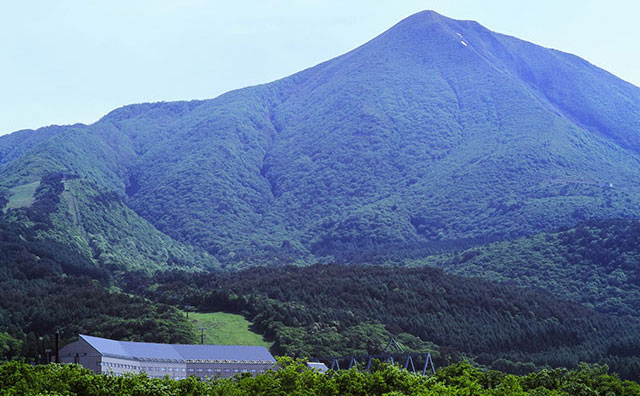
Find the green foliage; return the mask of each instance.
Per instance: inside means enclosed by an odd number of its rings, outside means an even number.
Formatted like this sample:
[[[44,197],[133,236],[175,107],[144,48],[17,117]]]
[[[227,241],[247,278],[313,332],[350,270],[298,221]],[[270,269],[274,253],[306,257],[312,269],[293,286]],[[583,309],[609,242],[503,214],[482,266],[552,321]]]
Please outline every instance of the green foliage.
[[[6,332],[0,332],[0,362],[13,359],[18,357],[22,349],[22,340],[17,339],[13,337]]]
[[[86,278],[71,276],[63,278],[44,278],[29,280],[0,282],[0,359],[23,357],[33,360],[38,360],[38,355],[44,356],[44,349],[52,347],[54,330],[61,330],[63,344],[72,340],[79,334],[90,334],[117,339],[153,342],[166,342],[191,343],[196,341],[194,332],[191,326],[177,309],[163,304],[156,304],[118,292],[111,292],[96,282]]]
[[[244,314],[254,325],[255,329],[274,341],[273,351],[293,356],[308,357],[328,357],[379,353],[391,336],[397,337],[409,350],[432,352],[438,365],[447,364],[465,357],[481,364],[515,373],[525,373],[541,367],[575,367],[579,361],[606,362],[623,377],[636,378],[635,368],[640,362],[635,351],[640,350],[637,319],[604,315],[544,292],[497,284],[477,279],[452,276],[431,268],[403,268],[363,266],[315,265],[306,267],[255,268],[235,273],[190,274],[186,273],[158,273],[152,278],[131,275],[131,279],[123,278],[127,289],[164,303],[175,301],[205,310],[225,310]]]
[[[62,241],[69,244],[79,240],[89,248],[91,256],[98,266],[116,274],[126,271],[138,270],[151,271],[170,268],[192,270],[212,269],[218,265],[217,260],[201,249],[182,244],[157,231],[150,223],[142,219],[125,204],[122,197],[115,193],[102,190],[95,184],[84,178],[66,181],[61,204],[56,215],[56,230],[73,232],[71,241]]]
[[[22,236],[30,249],[48,256],[56,256],[56,260],[63,266],[62,271],[68,274],[90,274],[102,271],[114,275],[127,271],[139,269],[146,271],[171,268],[198,270],[218,266],[217,261],[201,249],[191,247],[175,241],[158,231],[129,208],[117,194],[101,190],[96,183],[73,174],[46,173],[37,184],[32,205],[26,208],[9,210],[0,217],[0,226],[22,230]]]
[[[549,233],[543,233],[510,241],[500,242],[466,250],[453,254],[436,256],[410,261],[411,265],[426,265],[435,266],[459,275],[478,277],[506,282],[523,287],[537,287],[574,300],[599,311],[614,314],[640,316],[640,220],[593,220],[582,223],[575,228]]]
[[[390,365],[383,365],[371,372],[359,372],[354,369],[323,374],[306,368],[303,362],[285,358],[278,360],[278,368],[256,376],[243,375],[230,379],[199,380],[194,377],[178,381],[169,379],[150,379],[145,374],[116,377],[109,375],[98,375],[77,365],[60,365],[52,364],[34,367],[20,362],[6,363],[0,367],[0,396],[21,395],[25,396],[46,395],[91,396],[116,395],[156,396],[237,395],[247,396],[266,395],[365,396],[399,396],[406,395],[419,396],[464,395],[493,396],[542,395],[559,396],[600,395],[634,396],[640,393],[640,385],[607,374],[607,367],[582,365],[578,370],[569,371],[565,369],[547,370],[523,376],[515,376],[493,371],[482,371],[463,363],[439,370],[436,376],[430,377],[413,374]]]
[[[195,338],[191,326],[177,309],[163,304],[157,304],[110,289],[111,275],[104,267],[96,264],[91,255],[78,244],[64,243],[74,239],[74,235],[65,235],[56,228],[58,210],[67,176],[53,174],[44,176],[36,192],[36,200],[30,208],[10,210],[0,217],[0,359],[10,359],[20,356],[33,360],[44,359],[44,349],[52,347],[52,336],[55,330],[61,330],[64,342],[69,341],[79,333],[89,333],[113,338],[167,342],[194,342]]]

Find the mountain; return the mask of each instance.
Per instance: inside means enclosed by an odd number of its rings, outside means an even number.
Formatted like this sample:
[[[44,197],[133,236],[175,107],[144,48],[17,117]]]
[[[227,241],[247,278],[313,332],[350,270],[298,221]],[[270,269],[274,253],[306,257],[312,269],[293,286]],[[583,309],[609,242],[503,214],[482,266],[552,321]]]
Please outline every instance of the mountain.
[[[577,57],[493,32],[475,22],[453,20],[428,11],[415,14],[353,51],[273,83],[233,91],[212,100],[131,105],[113,111],[93,125],[78,125],[22,131],[0,138],[0,183],[9,198],[16,187],[31,185],[51,171],[75,175],[75,181],[64,185],[79,201],[100,194],[112,194],[132,225],[132,244],[149,245],[137,239],[171,238],[179,249],[202,249],[209,266],[282,262],[332,260],[357,261],[357,254],[370,251],[394,252],[419,249],[445,249],[510,238],[574,224],[589,218],[637,217],[640,213],[640,89]],[[86,224],[66,223],[58,231],[76,230],[83,245],[94,245],[112,233],[109,223],[88,232]]]
[[[230,310],[245,315],[279,352],[300,355],[369,353],[393,335],[413,350],[432,351],[443,364],[464,356],[485,366],[516,372],[549,366],[574,365],[579,361],[606,362],[623,376],[637,379],[638,361],[638,245],[640,206],[640,89],[579,58],[487,30],[476,22],[452,20],[431,11],[412,16],[351,52],[275,82],[233,91],[211,100],[130,105],[114,110],[92,125],[53,126],[0,136],[0,335],[0,358],[22,356],[34,359],[51,345],[40,338],[61,327],[65,341],[81,330],[111,337],[153,341],[193,342],[194,331],[178,309],[188,305],[203,310]],[[298,265],[328,262],[398,264],[392,267],[321,265]],[[401,264],[443,268],[405,268]]]

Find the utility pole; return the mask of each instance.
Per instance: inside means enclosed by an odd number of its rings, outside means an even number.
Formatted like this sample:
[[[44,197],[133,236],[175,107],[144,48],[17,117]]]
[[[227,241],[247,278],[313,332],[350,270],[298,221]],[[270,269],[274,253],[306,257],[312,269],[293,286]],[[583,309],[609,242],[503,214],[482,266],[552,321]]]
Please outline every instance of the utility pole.
[[[59,354],[59,344],[60,332],[58,328],[55,333],[55,363],[60,363]]]
[[[205,329],[204,327],[200,327],[201,333],[201,344],[204,344],[204,329]]]

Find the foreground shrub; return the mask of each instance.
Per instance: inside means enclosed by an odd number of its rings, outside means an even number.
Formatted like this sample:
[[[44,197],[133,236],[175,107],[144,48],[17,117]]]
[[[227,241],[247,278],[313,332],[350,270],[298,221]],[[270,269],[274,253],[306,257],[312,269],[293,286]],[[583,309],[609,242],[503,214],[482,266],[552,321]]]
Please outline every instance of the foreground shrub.
[[[140,396],[183,396],[209,395],[222,396],[289,395],[354,396],[383,395],[388,396],[415,395],[419,396],[444,395],[608,395],[640,396],[640,385],[631,381],[622,381],[617,376],[608,374],[607,366],[591,365],[581,365],[578,370],[557,369],[540,371],[523,376],[508,375],[497,371],[483,371],[465,363],[460,363],[440,369],[434,377],[417,375],[384,363],[374,372],[360,372],[355,369],[322,373],[307,369],[303,363],[289,358],[279,358],[278,368],[255,377],[245,374],[230,379],[200,380],[194,377],[182,380],[152,379],[143,374],[133,374],[120,377],[109,375],[98,375],[78,365],[53,364],[34,366],[18,361],[9,362],[0,366],[0,396],[58,395],[73,396],[105,396],[109,395]]]

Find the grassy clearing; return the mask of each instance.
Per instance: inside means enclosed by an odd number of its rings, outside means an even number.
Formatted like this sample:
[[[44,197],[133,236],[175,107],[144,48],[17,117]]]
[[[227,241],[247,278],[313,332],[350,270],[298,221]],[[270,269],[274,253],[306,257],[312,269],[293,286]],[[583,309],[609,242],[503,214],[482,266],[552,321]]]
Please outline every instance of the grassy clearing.
[[[221,312],[209,313],[203,313],[189,312],[189,318],[200,339],[200,328],[204,326],[204,343],[209,344],[234,345],[253,345],[270,347],[271,343],[265,341],[262,336],[249,330],[250,322],[240,315]]]
[[[19,208],[28,207],[32,205],[35,200],[34,194],[40,183],[39,181],[14,187],[9,190],[9,201],[4,210],[15,208]]]

